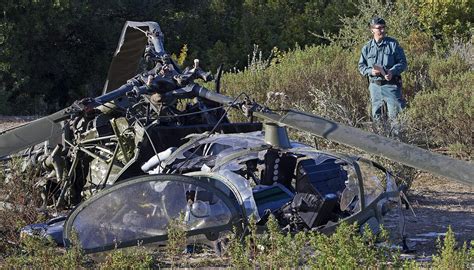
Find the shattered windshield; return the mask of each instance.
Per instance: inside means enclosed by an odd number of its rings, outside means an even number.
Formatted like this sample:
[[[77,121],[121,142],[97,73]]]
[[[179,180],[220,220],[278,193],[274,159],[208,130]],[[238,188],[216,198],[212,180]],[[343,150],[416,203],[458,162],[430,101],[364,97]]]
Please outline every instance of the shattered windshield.
[[[136,241],[150,237],[166,235],[169,222],[173,219],[179,218],[180,214],[185,217],[183,221],[188,230],[204,229],[228,224],[231,220],[233,214],[228,207],[216,194],[197,185],[178,181],[147,181],[127,185],[101,196],[79,212],[74,218],[72,225],[73,230],[77,233],[83,248],[87,250],[125,242]]]
[[[381,170],[375,167],[371,161],[361,160],[357,162],[361,173],[364,198],[364,206],[368,206],[386,191],[387,180],[390,184],[393,192],[396,188],[396,186],[386,174]],[[360,212],[360,203],[359,199],[360,195],[360,187],[358,178],[354,169],[348,171],[348,179],[346,182],[346,187],[343,191],[340,204],[341,210],[349,210],[353,212]]]
[[[376,199],[385,191],[384,184],[382,181],[385,177],[384,173],[373,165],[372,162],[358,162],[361,171],[363,182],[364,191],[365,199],[365,205],[367,206],[373,202]]]

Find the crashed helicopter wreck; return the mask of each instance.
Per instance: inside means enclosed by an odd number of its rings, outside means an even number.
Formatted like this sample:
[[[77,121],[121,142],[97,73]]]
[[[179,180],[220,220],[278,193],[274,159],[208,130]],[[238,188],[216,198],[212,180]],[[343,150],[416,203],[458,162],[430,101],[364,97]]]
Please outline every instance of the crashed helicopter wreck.
[[[290,110],[280,115],[254,102],[244,94],[232,98],[219,93],[220,71],[214,78],[199,67],[199,61],[182,72],[164,50],[162,33],[158,24],[153,22],[126,22],[110,68],[103,95],[78,101],[64,110],[0,134],[0,157],[6,161],[13,155],[21,155],[29,166],[39,167],[47,180],[42,186],[44,200],[42,207],[72,209],[67,216],[26,227],[22,233],[52,237],[60,245],[70,246],[72,235],[77,234],[78,241],[85,252],[91,253],[143,243],[166,242],[168,223],[183,213],[188,239],[218,247],[220,242],[234,227],[243,233],[252,215],[262,225],[270,213],[275,216],[282,230],[286,232],[313,230],[330,233],[343,221],[359,223],[376,231],[389,210],[401,208],[400,192],[390,172],[375,162],[359,157],[321,151],[307,145],[289,140],[285,127],[290,127],[376,154],[413,167],[472,184],[474,172],[471,164],[440,155],[316,116]],[[226,115],[229,109],[240,110],[251,121],[244,123],[231,123]],[[196,83],[198,79],[215,82],[215,92]],[[179,110],[178,101],[194,99]],[[137,75],[140,66],[149,66]],[[256,117],[264,123],[253,122]]]

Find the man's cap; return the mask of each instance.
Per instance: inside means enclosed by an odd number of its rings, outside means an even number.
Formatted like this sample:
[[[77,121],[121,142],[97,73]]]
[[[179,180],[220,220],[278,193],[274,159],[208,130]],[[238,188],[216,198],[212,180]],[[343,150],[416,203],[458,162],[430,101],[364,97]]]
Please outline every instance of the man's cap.
[[[385,25],[385,20],[379,17],[375,17],[371,19],[369,23],[369,26],[378,25]]]

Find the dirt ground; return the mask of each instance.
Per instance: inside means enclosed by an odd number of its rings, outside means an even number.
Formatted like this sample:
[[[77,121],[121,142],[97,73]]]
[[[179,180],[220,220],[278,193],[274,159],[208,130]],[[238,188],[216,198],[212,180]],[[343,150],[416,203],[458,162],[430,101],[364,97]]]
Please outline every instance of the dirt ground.
[[[427,173],[420,173],[414,180],[411,188],[408,193],[408,199],[413,209],[416,216],[412,215],[411,210],[403,210],[406,217],[406,231],[409,246],[414,245],[415,253],[416,257],[420,258],[425,256],[429,257],[436,252],[436,240],[439,236],[443,236],[450,225],[454,232],[456,239],[461,246],[463,242],[474,241],[474,186],[460,183],[452,181],[446,178],[439,178]]]
[[[443,236],[448,229],[448,226],[451,226],[459,243],[474,241],[474,186],[460,183],[449,180],[445,178],[439,178],[427,173],[419,173],[408,192],[407,196],[410,203],[416,216],[414,216],[412,210],[403,210],[406,220],[405,231],[408,240],[407,243],[409,247],[416,251],[406,256],[420,259],[430,259],[431,256],[436,253],[436,241],[439,236]],[[0,132],[31,120],[30,118],[12,117],[4,117],[0,116]]]

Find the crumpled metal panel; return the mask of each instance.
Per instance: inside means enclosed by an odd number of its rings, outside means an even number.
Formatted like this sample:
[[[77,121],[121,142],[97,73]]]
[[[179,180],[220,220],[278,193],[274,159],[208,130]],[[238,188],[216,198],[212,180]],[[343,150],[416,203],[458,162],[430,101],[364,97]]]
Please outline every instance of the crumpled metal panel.
[[[139,63],[147,42],[147,36],[141,31],[151,31],[155,29],[161,33],[161,30],[157,22],[141,22],[127,21],[124,26],[115,52],[108,73],[106,82],[104,86],[103,93],[104,94],[118,88],[127,82],[128,80],[136,75]]]

